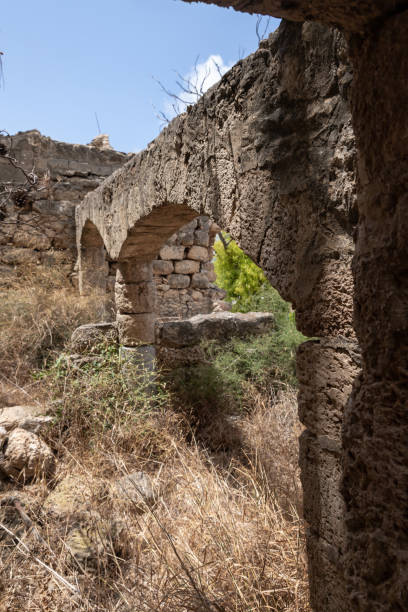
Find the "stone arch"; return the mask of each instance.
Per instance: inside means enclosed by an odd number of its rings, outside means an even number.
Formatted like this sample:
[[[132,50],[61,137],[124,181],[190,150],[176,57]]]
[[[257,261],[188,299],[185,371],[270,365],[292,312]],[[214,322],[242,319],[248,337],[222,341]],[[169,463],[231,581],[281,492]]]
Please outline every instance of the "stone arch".
[[[323,610],[342,609],[346,596],[343,574],[345,544],[344,503],[340,490],[341,475],[341,433],[344,408],[359,366],[352,320],[353,281],[351,271],[355,193],[355,151],[347,88],[352,76],[346,57],[346,44],[340,33],[316,24],[284,23],[256,53],[236,65],[198,103],[176,119],[153,142],[87,197],[76,213],[78,234],[89,217],[100,229],[111,258],[121,258],[124,269],[133,257],[138,268],[124,272],[122,285],[150,283],[148,260],[161,244],[151,234],[166,235],[160,219],[162,213],[172,224],[173,216],[188,221],[191,215],[207,214],[222,228],[230,233],[244,251],[263,269],[270,283],[295,307],[298,327],[307,336],[315,338],[301,346],[298,357],[299,411],[307,430],[301,437],[301,461],[306,520],[309,525],[308,545],[313,601],[324,601]],[[153,320],[148,311],[122,314],[146,324],[145,344],[153,342]],[[329,597],[323,585],[330,580],[332,593]],[[133,339],[140,332],[133,326]],[[122,325],[122,339],[127,336]]]
[[[124,242],[118,256],[115,290],[115,298],[117,313],[117,323],[121,344],[128,347],[153,344],[155,340],[155,323],[157,316],[155,308],[156,297],[155,284],[153,277],[153,264],[167,240],[189,222],[197,217],[197,212],[185,206],[164,204],[136,222],[128,232],[128,236]]]

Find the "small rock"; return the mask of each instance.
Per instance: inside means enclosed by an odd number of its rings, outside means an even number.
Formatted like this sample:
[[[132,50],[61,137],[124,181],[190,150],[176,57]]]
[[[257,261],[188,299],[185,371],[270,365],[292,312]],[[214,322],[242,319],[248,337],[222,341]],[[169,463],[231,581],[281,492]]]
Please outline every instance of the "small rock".
[[[86,563],[94,561],[107,562],[112,556],[112,552],[117,553],[122,552],[126,546],[127,538],[127,534],[125,524],[120,521],[109,521],[101,519],[98,515],[89,515],[87,523],[70,531],[65,541],[66,546],[70,555],[80,562]]]
[[[55,459],[51,450],[45,442],[40,439],[37,435],[23,429],[18,428],[11,431],[7,436],[2,438],[0,456],[0,468],[5,475],[11,478],[24,481],[36,476],[47,475],[51,473],[55,466]]]
[[[128,501],[137,506],[139,510],[146,510],[145,505],[152,505],[156,499],[151,480],[146,473],[136,471],[120,479],[115,485],[116,492],[124,501]]]

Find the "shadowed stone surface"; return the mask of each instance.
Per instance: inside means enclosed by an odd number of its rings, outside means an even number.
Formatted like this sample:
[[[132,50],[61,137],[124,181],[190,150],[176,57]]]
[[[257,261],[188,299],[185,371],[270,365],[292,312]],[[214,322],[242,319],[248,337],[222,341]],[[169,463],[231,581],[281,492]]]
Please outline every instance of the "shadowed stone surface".
[[[80,353],[91,352],[100,345],[104,343],[116,343],[118,340],[118,332],[115,324],[109,322],[105,323],[89,324],[83,325],[77,328],[72,334],[70,342],[70,349],[75,353]]]
[[[289,0],[211,0],[215,4],[295,19],[312,19],[339,26],[348,32],[350,58],[354,69],[354,81],[352,87],[352,112],[358,150],[358,223],[353,271],[355,280],[355,327],[362,351],[362,374],[356,381],[344,415],[342,448],[344,475],[342,488],[346,505],[345,521],[347,532],[344,558],[337,564],[337,552],[311,532],[308,538],[312,603],[315,610],[354,610],[360,612],[402,611],[408,609],[407,577],[408,573],[408,447],[406,443],[408,432],[408,289],[407,216],[408,166],[407,148],[408,118],[406,110],[408,95],[408,61],[406,37],[408,25],[408,2],[404,0]]]
[[[331,26],[336,26],[352,32],[361,33],[371,24],[376,25],[377,20],[386,18],[404,9],[407,5],[406,0],[183,0],[187,2],[204,2],[208,4],[216,4],[222,7],[232,7],[239,11],[275,16],[295,21],[315,20]]]
[[[164,322],[158,325],[156,331],[157,344],[173,348],[182,348],[188,346],[193,346],[206,339],[227,340],[233,337],[243,337],[250,334],[259,335],[266,333],[274,326],[274,316],[269,313],[240,313],[219,312],[207,315],[198,315],[186,320]]]

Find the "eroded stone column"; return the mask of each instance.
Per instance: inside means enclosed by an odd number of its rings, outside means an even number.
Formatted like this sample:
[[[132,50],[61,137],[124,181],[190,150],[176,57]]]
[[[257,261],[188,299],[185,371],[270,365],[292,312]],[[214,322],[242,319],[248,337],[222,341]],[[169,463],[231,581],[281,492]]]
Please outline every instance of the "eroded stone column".
[[[154,363],[155,351],[154,347],[155,335],[155,284],[153,280],[153,270],[152,261],[130,261],[119,262],[116,275],[115,294],[117,313],[116,317],[120,343],[123,347],[121,352],[123,359],[149,372],[154,371]]]
[[[298,347],[297,366],[299,382],[299,417],[307,428],[300,438],[300,460],[304,498],[304,516],[308,525],[307,542],[312,608],[318,612],[350,612],[349,600],[344,577],[344,556],[346,548],[345,506],[341,491],[343,473],[341,436],[344,411],[352,389],[353,382],[360,369],[360,355],[356,341],[340,336],[309,341]]]
[[[354,265],[355,287],[355,324],[363,355],[363,371],[355,386],[352,399],[347,407],[344,430],[344,463],[345,471],[343,491],[346,500],[348,533],[346,575],[351,604],[350,610],[362,612],[380,612],[408,610],[408,183],[408,58],[407,47],[408,11],[383,20],[363,37],[353,37],[350,47],[354,65],[353,119],[359,148],[359,224]]]

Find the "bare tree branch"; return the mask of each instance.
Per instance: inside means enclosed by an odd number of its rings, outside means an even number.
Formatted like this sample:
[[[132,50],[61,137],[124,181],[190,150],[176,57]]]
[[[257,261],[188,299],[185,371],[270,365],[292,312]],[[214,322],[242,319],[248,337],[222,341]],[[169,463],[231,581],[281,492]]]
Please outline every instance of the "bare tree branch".
[[[256,33],[258,41],[258,44],[267,37],[266,36],[266,35],[268,31],[270,23],[270,17],[264,18],[266,17],[262,15],[258,15],[256,25]]]

